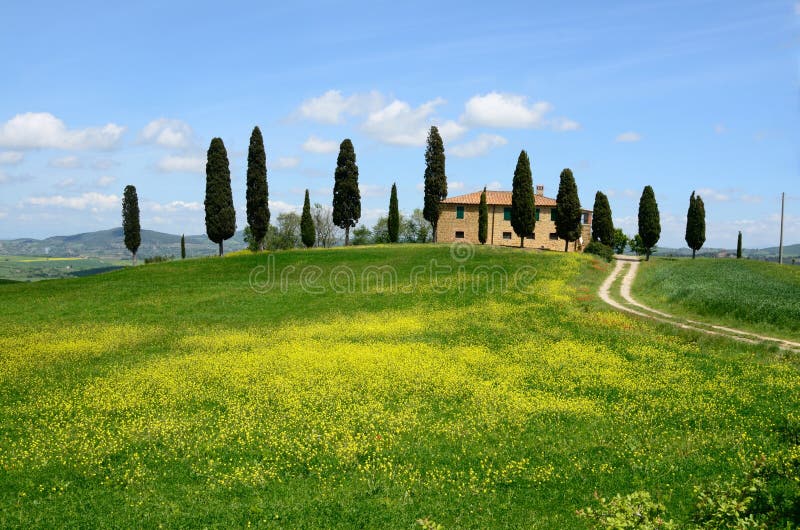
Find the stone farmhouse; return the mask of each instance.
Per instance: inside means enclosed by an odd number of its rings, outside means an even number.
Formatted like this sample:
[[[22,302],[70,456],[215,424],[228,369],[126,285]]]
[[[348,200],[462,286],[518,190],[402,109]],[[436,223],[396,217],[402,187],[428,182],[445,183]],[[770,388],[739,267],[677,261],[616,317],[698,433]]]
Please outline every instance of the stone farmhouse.
[[[479,244],[478,231],[479,208],[481,191],[448,198],[441,202],[442,208],[437,228],[437,242],[448,243],[459,241]],[[488,223],[487,245],[520,247],[520,238],[514,233],[511,223],[511,209],[512,191],[487,191]],[[555,226],[557,200],[544,196],[544,187],[537,184],[535,196],[535,226],[533,238],[524,238],[524,248],[531,248],[564,251],[565,241],[557,236]],[[582,219],[582,237],[569,245],[569,251],[582,251],[584,247],[591,239],[592,210],[583,210]]]

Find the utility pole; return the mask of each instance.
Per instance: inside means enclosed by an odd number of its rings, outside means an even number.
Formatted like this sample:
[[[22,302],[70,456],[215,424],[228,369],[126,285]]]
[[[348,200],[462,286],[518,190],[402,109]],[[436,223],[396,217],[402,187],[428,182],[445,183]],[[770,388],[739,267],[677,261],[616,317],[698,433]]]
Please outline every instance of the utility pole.
[[[781,266],[783,262],[783,236],[784,216],[784,212],[785,192],[782,192],[781,201],[781,214],[780,233],[779,252],[779,256],[778,261]]]

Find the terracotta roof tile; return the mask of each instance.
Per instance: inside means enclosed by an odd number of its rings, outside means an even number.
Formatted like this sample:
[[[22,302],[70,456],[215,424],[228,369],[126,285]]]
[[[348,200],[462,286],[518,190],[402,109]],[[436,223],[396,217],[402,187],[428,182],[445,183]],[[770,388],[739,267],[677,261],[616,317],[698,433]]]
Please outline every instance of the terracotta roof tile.
[[[512,196],[512,192],[508,191],[487,191],[487,204],[492,205],[511,206]],[[459,196],[449,197],[441,202],[447,204],[480,204],[480,199],[481,191],[479,191]],[[538,206],[556,206],[557,204],[555,199],[539,195],[535,195],[535,204]]]

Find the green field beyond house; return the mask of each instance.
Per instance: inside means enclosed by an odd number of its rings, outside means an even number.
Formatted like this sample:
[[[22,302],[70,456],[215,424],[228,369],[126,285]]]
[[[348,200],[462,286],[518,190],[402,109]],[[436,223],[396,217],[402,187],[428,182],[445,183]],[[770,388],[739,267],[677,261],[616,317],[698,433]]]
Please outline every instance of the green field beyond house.
[[[598,301],[594,293],[610,267],[586,255],[528,252],[511,249],[411,245],[302,251],[177,261],[84,278],[1,286],[0,325],[0,527],[137,527],[412,528],[423,518],[449,528],[583,528],[574,511],[590,504],[596,491],[605,496],[647,489],[676,520],[686,521],[694,504],[694,486],[741,474],[752,457],[784,448],[787,442],[779,426],[800,415],[798,363],[771,349],[690,335],[614,312]]]
[[[82,277],[116,270],[123,267],[126,263],[115,258],[81,257],[18,256],[17,256],[3,255],[0,259],[0,281],[35,281],[49,279],[69,278]]]
[[[642,301],[676,315],[730,326],[798,341],[800,337],[800,267],[748,260],[720,259],[662,259],[656,258],[641,265],[634,287],[634,295]]]

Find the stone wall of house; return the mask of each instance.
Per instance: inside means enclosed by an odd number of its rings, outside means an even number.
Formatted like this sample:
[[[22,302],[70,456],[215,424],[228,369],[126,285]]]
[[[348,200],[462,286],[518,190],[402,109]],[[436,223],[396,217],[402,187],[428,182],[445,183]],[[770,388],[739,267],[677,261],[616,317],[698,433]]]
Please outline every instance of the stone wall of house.
[[[464,211],[464,219],[457,219],[457,204],[443,204],[437,228],[437,241],[441,243],[449,243],[457,241],[463,241],[474,244],[479,244],[478,235],[478,227],[479,205],[463,205]],[[551,220],[550,207],[539,207],[540,213],[539,220],[535,222],[534,238],[525,238],[524,247],[529,248],[564,251],[565,240],[555,237],[555,223]],[[504,219],[504,206],[488,205],[489,224],[486,244],[501,246],[520,247],[520,239],[514,232],[510,221]],[[591,233],[591,225],[582,225],[584,247],[590,241]],[[578,242],[574,242],[569,245],[569,251],[583,250]]]

